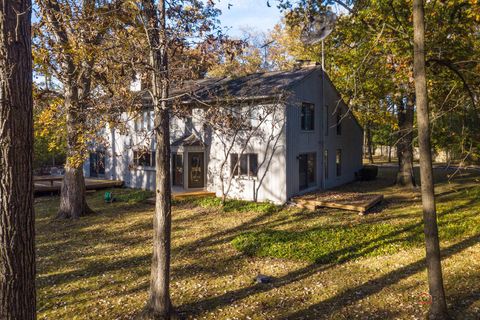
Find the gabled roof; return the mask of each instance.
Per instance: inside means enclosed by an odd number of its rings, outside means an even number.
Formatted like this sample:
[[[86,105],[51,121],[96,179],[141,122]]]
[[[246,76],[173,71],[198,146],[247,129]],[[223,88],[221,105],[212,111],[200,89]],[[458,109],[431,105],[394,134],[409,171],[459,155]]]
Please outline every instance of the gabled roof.
[[[187,81],[171,88],[170,97],[176,96],[185,101],[192,100],[208,101],[218,99],[252,99],[271,98],[279,95],[290,89],[313,72],[317,70],[321,70],[321,66],[310,66],[284,71],[277,71],[251,74],[236,78],[231,77],[219,78],[211,78]]]
[[[194,134],[193,133],[189,135],[186,135],[178,139],[171,144],[172,147],[187,146],[197,146],[204,147],[205,143],[199,138]]]

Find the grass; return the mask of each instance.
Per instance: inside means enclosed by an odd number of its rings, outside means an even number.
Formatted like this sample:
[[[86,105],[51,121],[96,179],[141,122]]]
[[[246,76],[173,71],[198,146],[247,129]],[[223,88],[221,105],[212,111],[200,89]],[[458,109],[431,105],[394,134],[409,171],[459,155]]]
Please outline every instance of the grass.
[[[232,240],[233,246],[238,250],[248,255],[252,256],[295,259],[324,264],[331,263],[339,263],[361,257],[371,257],[394,253],[414,247],[420,247],[424,244],[423,239],[423,224],[416,219],[407,219],[407,221],[394,224],[390,222],[366,223],[362,220],[358,220],[347,225],[318,225],[303,231],[266,229],[255,231],[249,231],[241,234]],[[458,238],[480,234],[480,216],[477,211],[480,206],[480,187],[470,191],[466,191],[456,196],[459,200],[450,201],[447,206],[440,203],[438,223],[440,227],[440,236],[443,240],[448,241]],[[404,207],[392,212],[392,214],[407,215],[411,207]]]
[[[172,301],[182,318],[197,319],[423,319],[428,306],[421,302],[427,290],[421,219],[421,206],[418,193],[402,191],[391,186],[394,170],[382,169],[378,180],[344,186],[342,190],[353,191],[380,192],[386,195],[386,201],[372,213],[362,217],[350,212],[328,209],[309,212],[290,207],[281,208],[268,204],[256,204],[240,201],[230,201],[223,209],[218,199],[207,198],[176,202],[173,208],[171,291]],[[117,201],[109,204],[103,201],[104,192],[89,194],[87,200],[98,214],[75,221],[53,221],[58,205],[58,197],[36,197],[37,259],[37,290],[39,319],[132,319],[144,306],[148,292],[151,259],[153,207],[143,200],[151,195],[142,191],[114,188],[113,193]],[[446,179],[447,172],[436,170],[438,189],[472,185],[471,189],[438,197],[439,225],[444,259],[443,263],[445,283],[449,307],[453,315],[459,319],[477,319],[480,312],[480,189],[477,176],[463,171],[450,181]],[[253,278],[260,273],[275,277],[271,284],[253,284]]]

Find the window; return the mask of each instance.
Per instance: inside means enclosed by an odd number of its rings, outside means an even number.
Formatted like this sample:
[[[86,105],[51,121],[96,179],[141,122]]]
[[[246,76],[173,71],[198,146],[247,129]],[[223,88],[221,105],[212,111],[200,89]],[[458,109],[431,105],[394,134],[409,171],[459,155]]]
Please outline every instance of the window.
[[[176,153],[172,153],[171,162],[172,160],[172,169],[173,173],[172,178],[172,184],[175,186],[183,186],[183,181],[184,177],[183,172],[183,154]]]
[[[313,131],[314,129],[314,104],[307,103],[303,103],[301,109],[301,130],[306,131]]]
[[[328,163],[329,163],[328,158],[328,149],[325,149],[324,152],[324,164],[323,162],[324,170],[324,178],[327,179],[328,179],[329,168]]]
[[[155,167],[155,152],[145,151],[134,151],[134,165],[138,166],[151,167]]]
[[[148,111],[148,112],[145,113],[145,121],[147,125],[147,130],[150,131],[152,130],[153,124],[153,112]]]
[[[258,154],[244,154],[240,155],[240,160],[238,154],[230,154],[230,163],[231,173],[235,176],[241,176],[256,177],[258,169]]]
[[[141,131],[143,129],[142,126],[142,122],[143,124],[142,120],[143,120],[141,116],[140,115],[138,116],[134,119],[134,131],[137,132]]]
[[[134,128],[135,132],[138,132],[146,130],[148,131],[152,130],[154,121],[153,118],[153,112],[151,111],[145,111],[136,115],[134,119]]]
[[[327,104],[325,107],[325,136],[328,136],[329,132],[329,107]]]
[[[248,158],[249,160],[248,171],[248,175],[254,177],[258,176],[257,175],[258,165],[258,155],[256,154],[250,154]]]
[[[342,166],[342,151],[341,149],[337,149],[336,152],[336,175],[337,177],[341,176]]]
[[[316,179],[316,153],[309,153],[305,154],[301,154],[298,156],[299,162],[299,186],[300,190],[302,190],[315,185]]]
[[[340,108],[337,112],[336,129],[337,135],[341,135],[342,131],[342,113]]]

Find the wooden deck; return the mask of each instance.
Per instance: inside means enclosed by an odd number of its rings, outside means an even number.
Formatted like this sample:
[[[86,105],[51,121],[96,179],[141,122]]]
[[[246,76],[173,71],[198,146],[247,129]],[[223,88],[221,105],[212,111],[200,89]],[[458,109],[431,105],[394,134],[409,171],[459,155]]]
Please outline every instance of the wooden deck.
[[[188,191],[182,190],[174,190],[176,189],[172,190],[172,199],[175,200],[182,200],[190,198],[212,197],[214,197],[216,192],[212,192],[205,190]],[[155,198],[153,197],[148,199],[147,198],[146,202],[151,204],[155,204]]]
[[[62,180],[58,177],[55,179],[46,179],[40,178],[34,179],[34,190],[35,194],[59,193],[61,188]],[[85,180],[86,190],[96,190],[105,189],[123,186],[123,181],[117,180],[108,180],[87,178]]]
[[[384,196],[377,194],[345,193],[338,191],[332,191],[328,192],[321,192],[311,193],[293,198],[292,200],[298,207],[307,209],[313,211],[318,207],[323,207],[347,210],[352,211],[356,211],[363,215],[370,209],[383,200]]]

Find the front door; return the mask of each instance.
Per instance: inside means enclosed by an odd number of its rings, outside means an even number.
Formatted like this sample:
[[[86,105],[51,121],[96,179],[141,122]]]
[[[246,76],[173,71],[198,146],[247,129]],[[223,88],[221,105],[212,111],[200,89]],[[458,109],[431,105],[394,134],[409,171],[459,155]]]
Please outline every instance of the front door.
[[[188,155],[188,188],[204,188],[204,152],[189,152]]]

